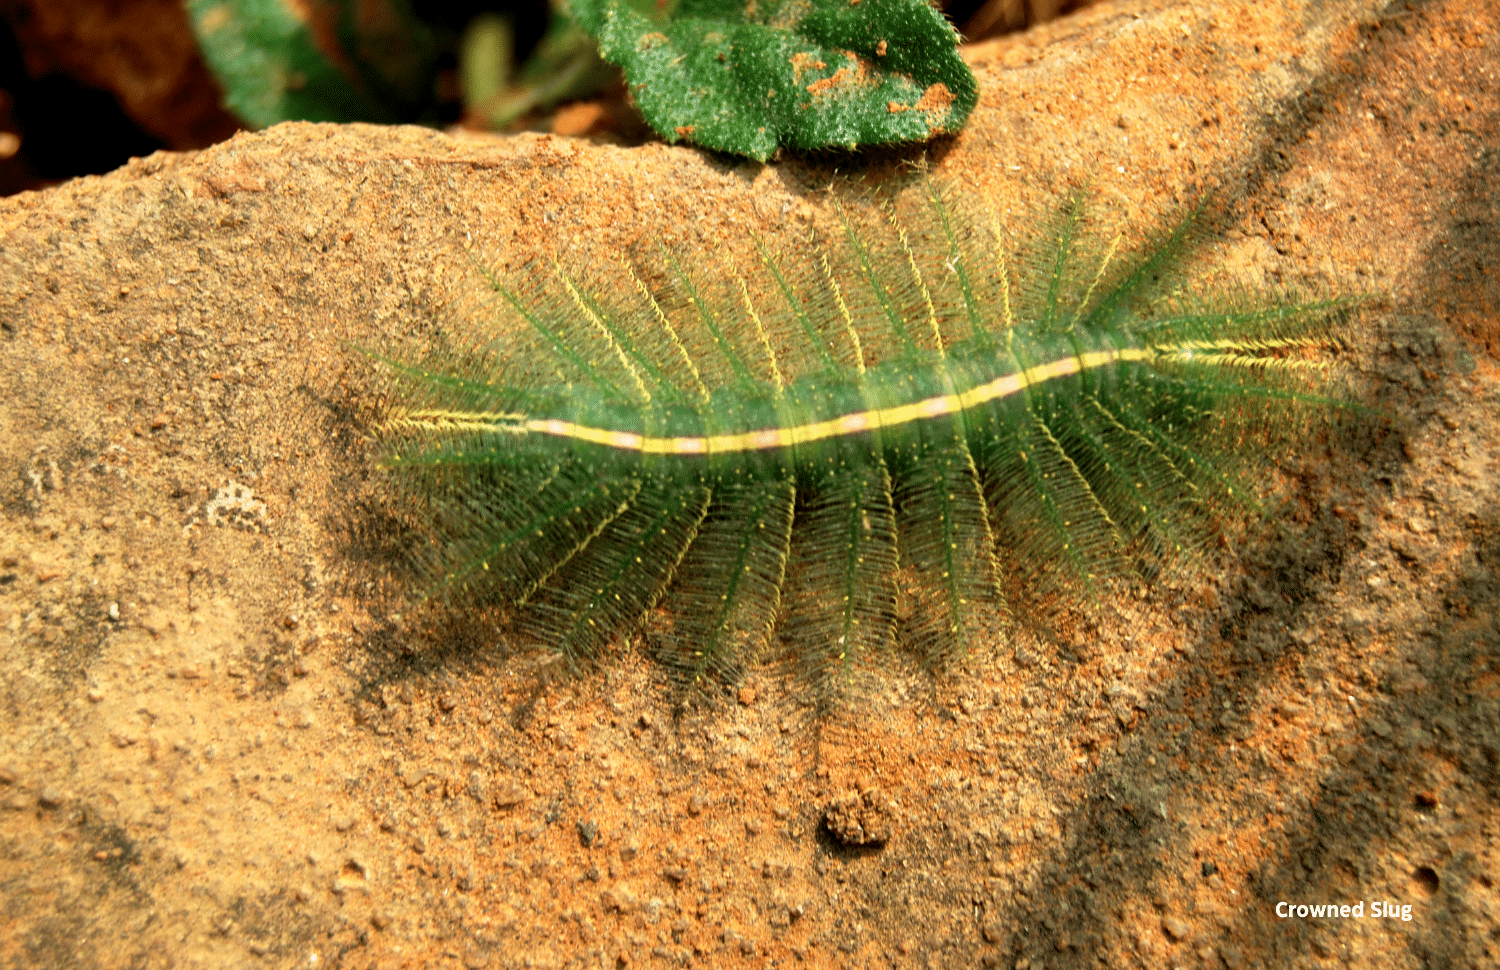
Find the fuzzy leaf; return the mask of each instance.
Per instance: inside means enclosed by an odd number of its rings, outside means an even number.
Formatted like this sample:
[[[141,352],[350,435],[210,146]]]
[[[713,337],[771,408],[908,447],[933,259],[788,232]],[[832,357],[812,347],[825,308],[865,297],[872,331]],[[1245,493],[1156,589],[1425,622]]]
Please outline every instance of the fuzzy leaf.
[[[406,0],[311,0],[305,3],[287,3],[282,0],[187,0],[186,4],[201,51],[225,91],[225,104],[247,123],[261,128],[286,120],[399,122],[419,119],[430,105],[436,68],[436,43],[430,29],[414,15]]]
[[[655,22],[622,0],[572,0],[572,13],[583,27],[598,38],[603,56],[623,69],[644,118],[669,142],[684,141],[765,161],[779,146],[810,149],[924,140],[961,128],[977,99],[977,83],[957,51],[957,34],[939,11],[919,0],[683,0],[664,23]]]

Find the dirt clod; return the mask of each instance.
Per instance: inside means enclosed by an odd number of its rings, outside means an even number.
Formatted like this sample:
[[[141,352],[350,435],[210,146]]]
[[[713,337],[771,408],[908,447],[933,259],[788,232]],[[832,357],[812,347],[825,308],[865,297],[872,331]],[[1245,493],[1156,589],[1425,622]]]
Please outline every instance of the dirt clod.
[[[878,787],[871,787],[859,792],[851,792],[830,801],[824,808],[823,823],[830,834],[839,842],[847,846],[883,846],[893,835],[896,818],[894,806]]]

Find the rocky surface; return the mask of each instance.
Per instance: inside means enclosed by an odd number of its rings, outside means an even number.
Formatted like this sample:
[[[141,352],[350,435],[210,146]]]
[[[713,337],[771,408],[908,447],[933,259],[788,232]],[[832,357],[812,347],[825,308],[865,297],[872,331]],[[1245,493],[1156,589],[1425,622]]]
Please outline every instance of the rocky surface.
[[[1213,187],[1239,214],[1221,244],[1228,264],[1255,281],[1332,285],[1386,295],[1359,319],[1351,351],[1371,411],[1266,468],[1287,504],[1236,535],[1208,573],[1111,594],[1035,630],[1018,623],[938,680],[893,675],[886,690],[815,726],[793,717],[775,679],[758,673],[724,710],[673,717],[652,667],[628,649],[596,677],[535,689],[535,661],[410,622],[369,577],[372,551],[357,544],[363,462],[343,406],[369,393],[367,368],[344,346],[407,339],[466,303],[466,237],[514,268],[539,255],[588,264],[656,238],[682,251],[751,252],[747,229],[790,242],[829,216],[820,194],[835,164],[796,158],[764,167],[656,144],[633,147],[542,136],[461,140],[422,130],[289,125],[0,203],[0,966],[33,967],[555,966],[1458,967],[1496,962],[1500,735],[1500,524],[1496,488],[1500,130],[1500,24],[1484,3],[1287,3],[1110,4],[968,51],[984,93],[968,130],[930,152],[934,169],[1014,214],[1087,181],[1126,219]],[[877,786],[891,798],[885,847],[845,849],[820,824],[831,799]],[[1365,903],[1364,918],[1278,919],[1280,903]],[[910,154],[836,163],[877,176]]]

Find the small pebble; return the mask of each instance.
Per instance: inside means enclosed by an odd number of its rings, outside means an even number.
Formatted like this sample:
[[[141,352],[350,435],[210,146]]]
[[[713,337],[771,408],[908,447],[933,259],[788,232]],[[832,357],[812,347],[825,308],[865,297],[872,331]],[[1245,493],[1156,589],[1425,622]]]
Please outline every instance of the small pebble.
[[[707,804],[706,798],[701,794],[694,794],[690,799],[687,807],[688,813],[692,816],[699,816]]]
[[[585,848],[592,848],[599,840],[599,832],[597,824],[590,821],[582,821],[577,823],[577,828],[580,844]]]
[[[353,817],[348,815],[339,815],[333,821],[335,830],[342,833],[350,831],[355,826],[355,821]]]
[[[1183,921],[1171,916],[1162,918],[1162,929],[1172,940],[1181,942],[1188,939],[1191,935],[1191,928]]]
[[[376,912],[371,915],[371,925],[378,930],[385,930],[391,925],[392,919],[386,912]]]
[[[499,809],[508,809],[521,804],[527,799],[528,791],[515,781],[511,780],[496,784],[492,796],[493,804]]]
[[[60,790],[50,785],[43,788],[38,795],[38,803],[45,808],[55,808],[63,803],[65,796]]]

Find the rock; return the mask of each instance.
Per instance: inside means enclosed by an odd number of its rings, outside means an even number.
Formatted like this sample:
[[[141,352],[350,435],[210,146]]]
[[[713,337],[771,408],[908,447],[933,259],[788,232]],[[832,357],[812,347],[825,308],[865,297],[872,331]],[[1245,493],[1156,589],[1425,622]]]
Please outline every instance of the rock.
[[[496,785],[493,791],[492,800],[497,809],[509,809],[519,805],[526,801],[530,793],[522,786],[513,780],[506,780]]]
[[[599,897],[601,905],[607,910],[611,910],[623,914],[631,912],[635,906],[635,898],[629,889],[624,886],[615,886],[601,891]]]
[[[473,800],[481,804],[485,803],[487,799],[487,786],[483,772],[476,770],[469,773],[465,791]]]
[[[1181,942],[1188,940],[1192,934],[1190,926],[1180,919],[1169,916],[1163,918],[1161,924],[1164,932],[1172,941]]]
[[[96,804],[145,840],[220,827],[220,839],[188,838],[202,854],[177,878],[152,881],[155,922],[137,935],[164,963],[191,957],[208,877],[225,899],[257,899],[262,886],[312,885],[322,906],[327,865],[309,871],[293,855],[203,871],[219,844],[276,845],[297,811],[328,821],[327,798],[357,800],[372,822],[391,811],[403,837],[353,833],[381,874],[414,864],[445,874],[502,852],[518,862],[495,878],[519,886],[558,880],[559,895],[505,891],[527,929],[525,950],[496,931],[494,963],[562,963],[530,929],[558,925],[554,909],[590,909],[614,858],[582,893],[561,884],[580,865],[566,821],[588,811],[610,833],[639,832],[643,880],[676,863],[692,873],[681,890],[685,915],[704,897],[711,912],[744,892],[748,859],[726,878],[718,861],[687,850],[714,828],[727,856],[746,855],[740,826],[745,809],[764,812],[784,800],[794,811],[758,837],[780,849],[782,833],[823,825],[824,803],[843,789],[808,795],[793,767],[805,737],[800,717],[783,716],[781,684],[748,706],[680,721],[643,695],[652,661],[634,650],[600,656],[609,690],[658,712],[659,723],[637,739],[608,721],[594,684],[551,686],[531,717],[511,664],[490,666],[487,651],[508,652],[505,635],[458,649],[470,632],[491,627],[488,613],[449,628],[439,610],[413,605],[404,621],[386,612],[402,601],[343,573],[332,528],[362,507],[363,452],[318,401],[359,410],[369,389],[356,348],[400,347],[447,330],[446,297],[477,296],[463,250],[547,276],[553,255],[590,267],[657,242],[703,254],[700,273],[757,259],[751,231],[788,247],[805,235],[838,228],[818,187],[834,179],[818,155],[792,152],[767,166],[653,141],[588,142],[529,134],[460,138],[412,127],[281,124],[200,154],[159,154],[112,174],[0,199],[0,450],[8,455],[0,643],[13,636],[7,685],[16,685],[16,710],[34,711],[0,736],[0,760],[23,757],[25,793],[0,784],[0,808],[15,795],[29,808],[45,782],[74,793],[54,815]],[[1453,342],[1443,360],[1390,343],[1383,307],[1349,315],[1350,375],[1380,372],[1380,356],[1421,357],[1442,372],[1409,400],[1382,395],[1414,434],[1433,423],[1412,407],[1450,410],[1459,428],[1427,436],[1397,495],[1370,484],[1400,447],[1365,468],[1333,435],[1318,438],[1304,477],[1300,460],[1282,473],[1312,517],[1307,543],[1288,537],[1248,546],[1250,573],[1264,572],[1263,553],[1308,566],[1318,595],[1297,605],[1270,598],[1257,626],[1312,629],[1295,663],[1231,672],[1230,696],[1273,698],[1299,682],[1298,664],[1328,668],[1299,718],[1314,732],[1326,722],[1332,757],[1365,758],[1365,713],[1324,682],[1378,678],[1388,661],[1485,654],[1465,645],[1494,606],[1453,568],[1483,569],[1490,547],[1439,554],[1415,581],[1387,582],[1403,600],[1346,639],[1344,617],[1370,597],[1356,564],[1368,556],[1394,577],[1403,569],[1383,546],[1398,526],[1411,552],[1447,541],[1494,492],[1483,462],[1494,452],[1492,371],[1500,341],[1492,283],[1497,89],[1481,68],[1493,62],[1497,34],[1463,5],[1287,2],[1274,17],[1214,15],[1215,5],[1141,0],[965,50],[986,95],[970,126],[929,155],[928,164],[1027,234],[1026,212],[1092,175],[1101,222],[1139,224],[1139,216],[1216,186],[1234,209],[1224,270],[1293,288],[1397,292]],[[1138,857],[1102,862],[1089,839],[1077,839],[1110,796],[1135,804],[1119,821],[1152,828],[1157,794],[1132,789],[1166,786],[1187,818],[1216,810],[1213,792],[1250,783],[1235,759],[1181,718],[1210,785],[1140,760],[1167,736],[1146,717],[1122,756],[1099,760],[1088,805],[1037,795],[1057,781],[1078,741],[1107,752],[1115,730],[1086,728],[1095,670],[1056,660],[1046,636],[1011,663],[1008,649],[999,672],[1004,704],[956,727],[945,716],[923,723],[924,701],[887,709],[854,704],[860,728],[837,735],[839,764],[873,762],[906,772],[915,787],[950,760],[1004,772],[964,778],[914,808],[925,827],[968,827],[965,811],[1005,815],[996,822],[1032,842],[1036,806],[1056,804],[1037,840],[1007,853],[995,886],[981,888],[987,861],[938,835],[915,862],[932,875],[910,927],[863,924],[866,941],[915,937],[913,963],[950,950],[949,938],[983,932],[972,917],[975,893],[1034,884],[1043,859],[1072,872],[1097,863],[1113,878]],[[1167,643],[1195,642],[1216,675],[1224,646],[1195,592],[1159,584],[1139,602],[1102,588],[1098,652],[1121,661],[1121,682],[1155,690],[1201,673],[1159,666]],[[258,664],[279,662],[300,641],[271,620],[295,609],[309,618],[330,595],[346,605],[338,662],[286,688]],[[190,521],[223,474],[255,469],[253,485],[277,511],[271,534],[206,531]],[[831,965],[837,940],[851,934],[869,885],[823,894],[804,931],[774,942],[758,923],[745,928],[780,960],[786,946]],[[492,811],[466,797],[449,810],[469,838],[438,842],[433,779],[405,787],[389,767],[421,762],[456,780],[469,774],[464,755],[477,751],[488,774]],[[1451,706],[1441,757],[1482,766],[1490,710],[1430,696],[1404,708],[1384,749],[1420,715],[1424,727]],[[395,926],[448,942],[456,965],[474,921],[393,880],[379,886]],[[60,601],[78,621],[117,597],[128,629],[104,631],[104,650],[82,649],[94,636],[32,643],[31,598]],[[704,748],[716,759],[741,743],[699,739],[696,724],[746,728],[766,760],[751,784],[712,777],[686,757],[678,774],[670,752]],[[245,700],[216,711],[215,681],[166,681],[164,672],[189,645],[245,667]],[[195,719],[226,748],[190,806],[170,797],[198,766],[170,753],[170,735]],[[47,692],[26,696],[26,665],[105,685],[102,702],[57,708]],[[8,886],[87,884],[64,854],[6,857]],[[341,691],[385,682],[399,701],[378,725],[387,733],[347,724]],[[597,918],[603,963],[646,961],[656,933]],[[70,479],[88,487],[38,492],[18,476],[34,447],[71,462]],[[1269,909],[1213,892],[1213,902],[1234,908],[1232,938],[1287,939]],[[1416,791],[1438,783],[1372,770],[1371,804],[1404,809]],[[66,527],[54,541],[23,527],[36,497],[49,520],[94,522],[103,511],[120,517],[109,532]],[[1160,951],[1168,945],[1149,917],[1115,917],[1103,899],[1096,924],[1111,941],[1142,929]],[[321,723],[309,731],[273,731],[279,697],[316,705]],[[463,714],[431,721],[443,689],[427,673],[461,668]],[[0,890],[18,940],[46,932],[40,910]],[[1312,770],[1272,756],[1265,790],[1300,790]],[[1024,907],[1072,931],[1090,919],[1057,915],[1065,894],[1042,893]],[[1274,849],[1223,850],[1227,868],[1276,867]],[[108,921],[108,899],[74,894],[81,926]],[[991,682],[966,673],[937,675],[939,699]],[[1482,915],[1451,913],[1452,941],[1484,933]],[[75,573],[36,587],[32,553]],[[1273,753],[1293,729],[1257,716],[1257,732]],[[713,924],[694,910],[687,948],[712,946]],[[1357,512],[1348,533],[1318,508],[1334,498]],[[37,821],[0,811],[23,849]],[[190,555],[207,561],[212,581],[181,582]],[[978,652],[989,658],[1012,640],[977,629]],[[369,930],[368,910],[346,905],[346,934]],[[343,776],[379,766],[386,774],[345,793]],[[535,720],[560,709],[568,722],[550,741]],[[1299,831],[1309,817],[1302,801],[1275,815]],[[163,720],[135,715],[138,694],[153,706],[169,697]],[[1209,715],[1215,694],[1188,693],[1190,715]],[[594,799],[604,750],[620,769]],[[419,830],[434,841],[427,860],[408,850]],[[1413,532],[1407,516],[1441,517],[1432,531]],[[121,726],[134,744],[116,750],[107,732]],[[848,866],[851,880],[871,878],[869,859]],[[1389,641],[1391,652],[1360,656],[1370,641]],[[496,717],[479,732],[477,711],[493,704]],[[780,780],[782,792],[763,796],[758,781]],[[990,749],[972,758],[961,752],[969,739]],[[94,455],[121,473],[84,468]],[[674,792],[658,796],[653,780],[670,778]],[[1235,966],[1234,950],[1218,946],[1220,963]]]

